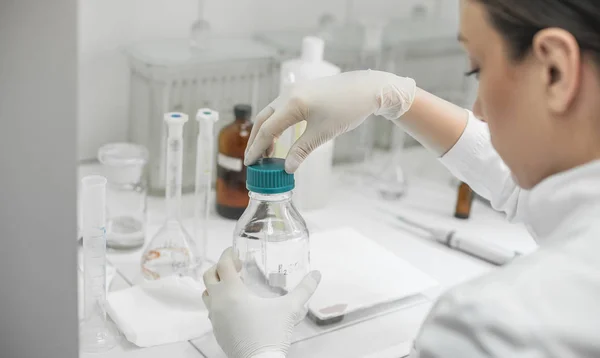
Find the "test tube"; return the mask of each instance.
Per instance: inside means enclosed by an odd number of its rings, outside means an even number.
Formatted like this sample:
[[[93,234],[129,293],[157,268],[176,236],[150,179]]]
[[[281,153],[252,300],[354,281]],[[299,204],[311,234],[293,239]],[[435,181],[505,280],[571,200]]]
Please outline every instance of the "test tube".
[[[198,110],[196,117],[199,129],[197,141],[196,168],[195,199],[195,238],[198,246],[201,250],[200,257],[203,263],[207,262],[208,238],[208,220],[210,209],[210,199],[212,176],[212,172],[214,165],[214,125],[219,119],[219,112],[207,108],[203,108]]]
[[[106,189],[107,181],[105,177],[93,175],[84,177],[82,181],[81,202],[82,207],[81,216],[83,241],[84,263],[84,316],[80,325],[80,345],[82,351],[94,353],[108,351],[118,343],[120,336],[113,322],[107,318],[104,308],[106,297]]]

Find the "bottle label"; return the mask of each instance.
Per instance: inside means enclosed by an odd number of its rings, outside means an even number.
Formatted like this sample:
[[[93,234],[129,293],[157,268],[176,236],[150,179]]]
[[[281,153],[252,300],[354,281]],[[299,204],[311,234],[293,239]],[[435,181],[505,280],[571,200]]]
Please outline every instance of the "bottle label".
[[[218,160],[217,158],[218,165],[228,170],[239,172],[241,172],[243,168],[243,164],[242,159],[230,157],[220,153],[218,155]]]

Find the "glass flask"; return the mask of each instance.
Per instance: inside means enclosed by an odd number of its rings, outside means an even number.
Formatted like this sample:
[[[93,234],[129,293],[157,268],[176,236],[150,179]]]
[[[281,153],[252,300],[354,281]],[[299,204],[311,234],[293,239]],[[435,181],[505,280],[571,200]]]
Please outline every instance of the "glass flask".
[[[305,221],[292,203],[292,191],[294,187],[294,176],[285,172],[283,158],[264,158],[247,168],[247,183],[250,198],[249,205],[237,223],[234,233],[233,249],[241,263],[241,276],[244,282],[253,292],[263,297],[274,297],[283,295],[294,289],[310,270],[309,234]]]
[[[165,121],[167,125],[167,173],[166,202],[167,216],[164,224],[150,242],[142,256],[141,267],[144,278],[148,280],[156,280],[171,276],[190,276],[195,278],[195,267],[200,262],[194,241],[182,224],[181,216],[182,175],[183,153],[183,126],[188,120],[188,116],[183,113],[165,113]]]
[[[406,135],[404,131],[397,127],[393,127],[393,133],[392,146],[389,159],[385,161],[384,166],[378,175],[374,179],[376,187],[381,197],[386,200],[398,200],[406,193],[407,184],[402,165]]]
[[[103,165],[104,172],[108,181],[107,190],[107,246],[116,249],[130,249],[142,247],[145,240],[147,191],[144,179],[144,168],[148,158],[148,151],[144,146],[128,143],[112,143],[102,146],[98,151],[98,159]]]

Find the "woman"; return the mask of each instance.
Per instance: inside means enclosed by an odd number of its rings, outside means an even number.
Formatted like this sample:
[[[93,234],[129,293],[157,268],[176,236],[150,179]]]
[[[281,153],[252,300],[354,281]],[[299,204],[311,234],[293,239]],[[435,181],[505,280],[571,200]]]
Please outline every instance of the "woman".
[[[258,115],[247,152],[246,164],[252,163],[264,154],[283,130],[296,122],[307,120],[306,132],[293,147],[286,161],[286,170],[293,172],[315,147],[357,126],[372,113],[379,114],[393,121],[438,155],[451,171],[513,220],[523,221],[541,246],[538,251],[488,275],[454,288],[442,296],[432,309],[415,342],[414,357],[600,357],[600,159],[600,5],[598,0],[461,0],[460,40],[468,53],[472,67],[469,74],[479,77],[479,91],[473,114],[416,88],[413,80],[375,71],[351,72],[298,86],[288,98],[280,98]],[[205,299],[218,341],[229,357],[285,357],[294,323],[303,313],[302,307],[317,286],[320,274],[311,272],[294,292],[278,300],[261,299],[248,293],[239,278],[228,250],[217,265],[205,275],[207,290]]]

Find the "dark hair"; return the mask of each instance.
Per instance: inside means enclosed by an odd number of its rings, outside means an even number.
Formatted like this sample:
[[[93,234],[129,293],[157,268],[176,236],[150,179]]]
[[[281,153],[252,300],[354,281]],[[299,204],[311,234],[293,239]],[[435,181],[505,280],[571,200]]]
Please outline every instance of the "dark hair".
[[[476,0],[486,8],[492,24],[509,45],[512,58],[516,60],[521,60],[528,54],[531,48],[534,36],[541,30],[548,28],[561,28],[572,34],[577,41],[582,52],[592,54],[600,65],[600,0]]]

